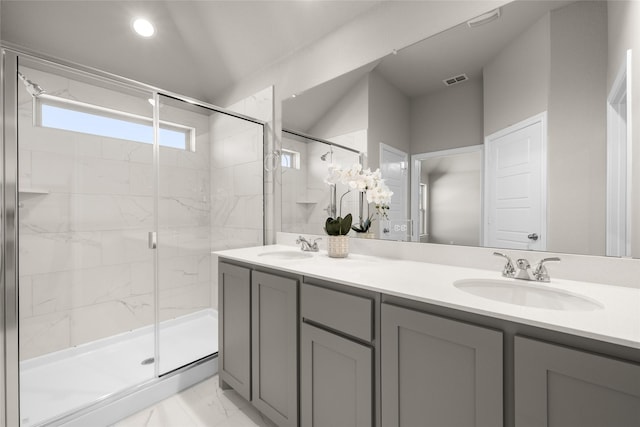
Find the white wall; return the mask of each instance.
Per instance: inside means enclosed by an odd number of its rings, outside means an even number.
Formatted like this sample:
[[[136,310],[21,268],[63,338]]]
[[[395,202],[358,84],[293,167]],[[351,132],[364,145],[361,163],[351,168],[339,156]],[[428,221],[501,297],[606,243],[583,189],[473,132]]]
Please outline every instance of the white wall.
[[[632,138],[633,142],[633,163],[635,167],[632,179],[632,222],[635,226],[632,230],[632,254],[636,257],[640,257],[640,173],[638,169],[640,164],[640,47],[640,2],[634,1],[615,1],[608,3],[608,29],[609,41],[608,52],[607,93],[610,89],[628,49],[632,49],[632,108],[633,120],[632,124],[633,130]]]
[[[368,112],[369,99],[368,82],[366,74],[350,88],[338,102],[331,107],[323,117],[319,118],[317,122],[309,129],[307,134],[326,139],[364,129],[367,129],[369,123]]]
[[[391,146],[406,153],[410,153],[410,101],[406,96],[374,70],[369,75],[369,125],[367,129],[368,137],[367,166],[374,170],[380,166],[379,152],[381,143]]]
[[[547,110],[549,89],[550,49],[550,19],[548,13],[527,29],[504,49],[489,63],[483,68],[484,100],[484,135],[487,136],[525,119]]]
[[[580,254],[605,255],[606,157],[606,117],[607,7],[605,2],[589,1],[575,3],[551,12],[550,23],[551,44],[548,119],[548,248],[553,251]]]
[[[483,143],[483,88],[482,79],[474,79],[451,87],[444,87],[440,91],[412,99],[411,104],[411,154],[417,154],[481,144]]]

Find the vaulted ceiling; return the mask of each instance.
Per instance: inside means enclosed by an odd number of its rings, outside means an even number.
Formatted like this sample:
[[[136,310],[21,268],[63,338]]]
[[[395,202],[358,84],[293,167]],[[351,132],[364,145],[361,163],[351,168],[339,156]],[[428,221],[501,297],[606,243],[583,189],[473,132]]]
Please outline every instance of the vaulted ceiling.
[[[347,0],[333,1],[289,0],[285,1],[263,0],[259,1],[175,0],[117,1],[1,0],[1,22],[0,27],[2,40],[29,50],[102,70],[143,82],[168,90],[212,102],[217,95],[233,84],[303,48],[379,5],[383,0]],[[133,34],[131,26],[133,19],[140,16],[147,17],[156,26],[156,35],[148,40]]]

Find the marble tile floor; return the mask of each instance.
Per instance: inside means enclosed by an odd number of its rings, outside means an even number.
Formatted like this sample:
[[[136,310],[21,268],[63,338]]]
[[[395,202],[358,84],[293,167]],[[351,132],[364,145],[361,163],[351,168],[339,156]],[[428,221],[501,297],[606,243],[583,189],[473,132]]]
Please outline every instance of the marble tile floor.
[[[175,395],[141,411],[111,426],[112,427],[275,427],[274,423],[262,415],[249,403],[232,390],[220,390],[218,375],[209,378]]]

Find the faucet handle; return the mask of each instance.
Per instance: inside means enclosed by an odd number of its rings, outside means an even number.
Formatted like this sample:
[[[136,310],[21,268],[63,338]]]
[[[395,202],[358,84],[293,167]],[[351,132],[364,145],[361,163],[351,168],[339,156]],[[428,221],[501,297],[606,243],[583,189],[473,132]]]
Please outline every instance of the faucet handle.
[[[558,257],[551,257],[542,259],[536,264],[534,268],[533,275],[536,281],[545,282],[550,282],[550,277],[544,263],[556,261],[558,262],[562,260]]]
[[[317,238],[313,240],[313,245],[312,243],[311,247],[313,251],[318,251],[319,249],[318,243],[316,243],[320,240],[322,240],[322,238]]]
[[[502,274],[504,277],[508,277],[513,278],[515,275],[516,270],[511,258],[507,255],[503,253],[498,252],[494,252],[493,255],[498,256],[500,256],[506,258],[507,262],[504,267],[503,270]]]

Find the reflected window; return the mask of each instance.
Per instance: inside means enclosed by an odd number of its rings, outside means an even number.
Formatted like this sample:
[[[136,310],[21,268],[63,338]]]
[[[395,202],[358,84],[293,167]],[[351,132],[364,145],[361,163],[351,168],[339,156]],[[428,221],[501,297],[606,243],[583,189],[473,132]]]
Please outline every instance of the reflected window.
[[[282,149],[281,160],[281,164],[283,168],[300,169],[300,153],[298,152],[286,149]]]
[[[153,122],[151,118],[65,99],[38,98],[36,101],[37,125],[44,127],[82,133],[143,143],[154,144]],[[195,129],[187,126],[161,121],[159,132],[159,145],[184,150],[195,151]]]

